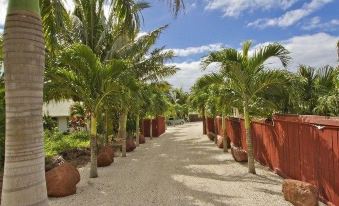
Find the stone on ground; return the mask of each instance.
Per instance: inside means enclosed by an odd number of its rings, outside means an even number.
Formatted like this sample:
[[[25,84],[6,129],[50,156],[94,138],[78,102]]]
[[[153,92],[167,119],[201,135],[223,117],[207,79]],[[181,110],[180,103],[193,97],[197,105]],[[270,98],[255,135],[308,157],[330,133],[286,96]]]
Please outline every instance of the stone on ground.
[[[146,142],[145,136],[141,133],[139,136],[139,143],[141,144],[145,144]]]
[[[78,171],[74,166],[67,162],[64,162],[63,164],[56,167],[47,172],[46,173],[46,178],[47,192],[49,197],[63,197],[75,194],[76,192],[76,185],[80,180],[80,175]]]
[[[105,167],[111,165],[112,162],[114,162],[114,152],[112,146],[105,146],[100,149],[100,150],[97,157],[97,163],[98,167]]]
[[[126,150],[127,152],[131,152],[136,148],[136,144],[135,143],[134,138],[127,138],[126,141]]]
[[[243,149],[239,147],[234,146],[236,145],[231,144],[231,153],[235,161],[240,162],[247,162],[248,160],[247,152]]]
[[[298,206],[318,206],[318,189],[313,185],[309,183],[304,182],[290,179],[286,179],[283,183],[282,188],[285,200],[290,201],[293,205]]]

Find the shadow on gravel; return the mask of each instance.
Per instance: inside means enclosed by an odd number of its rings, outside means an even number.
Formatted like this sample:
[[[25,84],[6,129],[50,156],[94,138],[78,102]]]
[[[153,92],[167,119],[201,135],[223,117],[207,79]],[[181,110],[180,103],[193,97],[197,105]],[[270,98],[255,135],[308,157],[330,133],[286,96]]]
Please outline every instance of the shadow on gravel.
[[[271,187],[280,188],[281,182],[274,174],[270,175],[256,175],[248,174],[247,169],[247,163],[241,163],[235,162],[229,153],[223,153],[222,149],[218,149],[214,143],[207,138],[207,136],[191,136],[188,133],[182,132],[176,128],[169,137],[170,140],[177,143],[181,150],[184,150],[185,156],[178,156],[172,153],[171,158],[177,161],[178,169],[171,176],[173,180],[185,186],[189,192],[192,199],[192,205],[231,205],[224,202],[237,202],[248,197],[247,191],[251,190],[262,195],[276,196],[276,198],[282,198],[280,190],[276,191],[269,188]],[[245,187],[250,187],[238,191],[244,191],[233,195],[235,191],[226,191],[222,188],[228,188],[237,191],[239,187]],[[180,128],[186,128],[186,124],[185,126],[180,126]],[[239,168],[236,170],[233,168]]]

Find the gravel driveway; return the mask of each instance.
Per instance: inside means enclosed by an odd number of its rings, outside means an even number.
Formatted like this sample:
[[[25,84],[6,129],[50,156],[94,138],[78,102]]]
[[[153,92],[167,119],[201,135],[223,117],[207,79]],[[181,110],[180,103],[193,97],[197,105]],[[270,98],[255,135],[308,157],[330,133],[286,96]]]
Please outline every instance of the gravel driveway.
[[[133,152],[128,154],[127,158],[117,157],[111,166],[104,168],[99,168],[99,178],[93,179],[88,179],[89,167],[80,169],[81,178],[76,195],[58,199],[50,198],[50,206],[111,206],[136,205],[145,206],[158,205],[180,206],[199,205],[209,206],[226,205],[235,205],[239,206],[246,205],[263,205],[278,206],[291,205],[284,200],[281,191],[281,178],[258,165],[257,175],[247,174],[247,165],[234,162],[230,154],[225,154],[202,134],[202,123],[189,123],[184,125],[168,128],[167,133],[160,137],[152,140],[147,139],[147,143],[142,145]]]

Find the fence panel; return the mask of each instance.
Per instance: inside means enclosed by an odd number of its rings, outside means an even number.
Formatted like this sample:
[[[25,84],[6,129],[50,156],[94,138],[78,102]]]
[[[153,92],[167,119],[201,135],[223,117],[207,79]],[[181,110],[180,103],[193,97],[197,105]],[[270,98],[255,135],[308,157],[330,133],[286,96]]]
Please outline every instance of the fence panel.
[[[215,132],[214,118],[207,117],[207,128],[208,132],[216,133]]]
[[[292,116],[275,116],[273,125],[262,122],[252,122],[252,137],[254,149],[254,155],[257,161],[277,171],[281,176],[300,180],[316,185],[319,189],[321,197],[325,200],[328,200],[334,204],[339,206],[339,119],[334,118],[330,119],[317,116]],[[247,149],[245,129],[243,119],[229,118],[225,122],[228,138],[236,145]]]

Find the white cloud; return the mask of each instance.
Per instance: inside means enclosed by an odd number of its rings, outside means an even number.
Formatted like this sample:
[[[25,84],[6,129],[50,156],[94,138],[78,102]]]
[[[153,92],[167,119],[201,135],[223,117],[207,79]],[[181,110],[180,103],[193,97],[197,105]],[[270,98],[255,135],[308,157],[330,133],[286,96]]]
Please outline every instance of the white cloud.
[[[317,33],[312,35],[308,35],[296,36],[286,40],[280,42],[284,47],[291,52],[292,61],[288,67],[289,70],[294,71],[297,69],[298,65],[303,64],[316,67],[321,67],[327,65],[335,66],[337,63],[337,56],[336,43],[339,39],[339,36],[332,36],[328,34],[324,33]],[[277,59],[272,59],[267,62],[267,66],[273,68],[281,67],[281,65]],[[258,47],[262,44],[255,46]]]
[[[197,79],[203,75],[215,70],[215,68],[208,69],[207,71],[202,71],[201,65],[201,61],[193,61],[191,62],[185,62],[169,64],[170,65],[174,65],[180,69],[176,74],[168,79],[167,80],[169,83],[176,87],[182,88],[186,91],[189,91],[191,87],[196,81]]]
[[[286,13],[279,17],[275,18],[268,18],[258,19],[255,21],[249,23],[247,26],[260,28],[273,27],[277,26],[278,27],[287,27],[293,25],[305,17],[308,16],[326,4],[331,2],[334,0],[312,0],[308,3],[305,3],[301,8],[293,10],[287,11]]]
[[[316,67],[320,67],[325,65],[329,65],[333,66],[337,65],[336,43],[339,39],[339,36],[332,36],[328,34],[324,33],[317,33],[312,35],[308,35],[296,36],[280,42],[282,44],[291,52],[292,61],[288,68],[291,71],[296,71],[298,65],[303,64],[312,66]],[[169,82],[176,87],[181,87],[188,92],[190,88],[195,82],[199,77],[205,74],[216,70],[216,65],[206,71],[201,71],[200,61],[195,61],[191,62],[187,62],[177,63],[171,64],[176,66],[181,69],[176,75],[168,79]],[[266,62],[266,66],[272,68],[281,68],[282,66],[278,59],[271,59]],[[258,44],[253,48],[257,48],[264,45],[270,43],[266,42],[264,43]],[[253,54],[253,49],[250,53]]]
[[[7,11],[7,8],[8,0],[0,0],[0,32],[3,29],[6,15]]]
[[[324,31],[326,31],[337,30],[339,25],[339,19],[333,19],[327,22],[322,22],[320,17],[313,17],[310,21],[303,25],[302,29],[307,30],[311,30],[318,29]]]
[[[266,10],[274,8],[280,8],[285,10],[286,9],[290,7],[296,2],[299,0],[210,0],[205,8],[205,9],[210,10],[222,10],[225,16],[235,17],[239,16],[242,12],[244,12],[248,10],[252,11],[257,10]]]
[[[191,47],[180,49],[176,48],[172,49],[168,49],[174,51],[176,57],[177,56],[184,57],[193,55],[198,54],[200,54],[213,51],[220,50],[223,46],[223,44],[219,43],[215,43],[217,44],[202,45],[204,46],[195,47]]]

